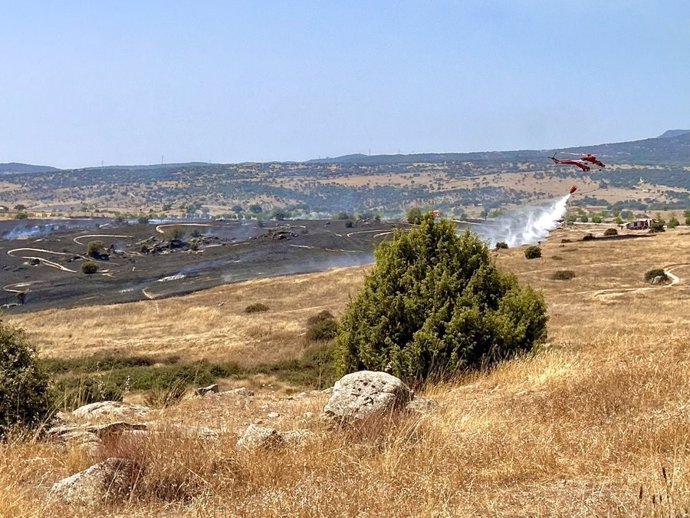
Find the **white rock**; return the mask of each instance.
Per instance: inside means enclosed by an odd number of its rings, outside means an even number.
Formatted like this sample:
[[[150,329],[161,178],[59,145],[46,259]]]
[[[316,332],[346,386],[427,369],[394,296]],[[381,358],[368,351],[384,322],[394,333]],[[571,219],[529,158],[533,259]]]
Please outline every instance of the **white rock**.
[[[340,425],[391,412],[405,406],[412,398],[413,394],[409,387],[398,378],[384,372],[360,371],[344,376],[335,384],[331,397],[324,409],[324,416],[336,425]]]
[[[281,448],[287,446],[294,446],[303,444],[316,437],[314,433],[308,430],[279,431],[273,428],[260,426],[251,423],[235,446],[239,450],[251,450],[261,448],[268,449]]]
[[[250,390],[245,387],[238,388],[224,391],[218,393],[218,396],[227,397],[250,397],[254,396],[254,392]]]
[[[139,405],[135,405],[117,401],[103,401],[89,404],[78,408],[71,413],[76,417],[98,417],[111,415],[114,416],[131,415],[144,416],[150,412],[150,408]]]
[[[284,441],[277,430],[273,428],[250,424],[247,428],[242,436],[238,441],[236,447],[239,450],[245,449],[268,448],[276,448],[284,445]]]
[[[69,503],[90,504],[100,503],[105,500],[127,498],[137,480],[138,472],[135,462],[126,459],[116,458],[110,458],[83,471],[54,483],[50,492],[51,497],[59,499]]]

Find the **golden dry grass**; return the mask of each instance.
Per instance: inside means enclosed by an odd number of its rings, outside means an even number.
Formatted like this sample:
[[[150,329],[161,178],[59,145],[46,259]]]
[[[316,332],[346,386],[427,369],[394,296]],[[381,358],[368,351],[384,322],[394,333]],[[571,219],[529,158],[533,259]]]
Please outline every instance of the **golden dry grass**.
[[[307,344],[305,337],[307,319],[326,308],[337,315],[345,308],[351,294],[355,294],[363,276],[361,268],[334,269],[324,273],[253,281],[223,286],[182,297],[125,304],[49,310],[12,317],[8,321],[25,328],[33,342],[40,346],[41,355],[67,357],[108,353],[163,356],[178,354],[187,359],[220,359],[248,366],[295,357]],[[269,311],[247,314],[244,309],[255,302],[269,306]]]
[[[429,388],[426,395],[439,402],[439,410],[427,416],[392,419],[360,434],[328,433],[318,417],[327,395],[288,399],[264,392],[251,399],[229,398],[189,399],[149,417],[162,429],[144,443],[112,442],[92,457],[49,444],[16,441],[0,446],[0,516],[257,516],[280,517],[354,516],[503,517],[685,516],[690,505],[690,321],[687,317],[690,237],[678,231],[639,240],[559,243],[562,238],[578,239],[578,232],[558,231],[543,246],[543,259],[526,260],[519,249],[498,252],[498,262],[545,292],[551,315],[549,344],[540,352],[448,384]],[[130,502],[88,510],[49,503],[46,492],[51,483],[111,454],[135,457],[147,468]],[[341,293],[362,282],[360,269],[306,276],[286,305],[275,302],[276,312],[261,315],[277,325],[291,319],[289,311],[314,313],[319,289],[330,289],[328,283],[344,279],[328,308],[338,313],[347,297]],[[283,429],[308,428],[318,433],[318,439],[309,445],[280,452],[235,452],[235,438],[248,424],[258,419]],[[220,288],[205,296],[195,295],[177,300],[182,315],[194,308],[217,307],[216,295],[234,289],[248,297],[235,305],[237,312],[251,301],[266,301],[265,290],[283,291],[297,277]],[[681,281],[675,286],[650,288],[642,279],[648,268],[670,266]],[[199,440],[180,433],[180,426],[214,428],[221,434],[217,441]],[[577,276],[569,281],[552,281],[549,274],[559,269],[573,270]],[[144,319],[132,310],[129,317],[143,326]],[[269,419],[268,412],[279,412],[280,418]],[[39,319],[33,337],[40,339]],[[138,306],[139,312],[153,304],[148,302]],[[298,342],[290,353],[299,354]]]

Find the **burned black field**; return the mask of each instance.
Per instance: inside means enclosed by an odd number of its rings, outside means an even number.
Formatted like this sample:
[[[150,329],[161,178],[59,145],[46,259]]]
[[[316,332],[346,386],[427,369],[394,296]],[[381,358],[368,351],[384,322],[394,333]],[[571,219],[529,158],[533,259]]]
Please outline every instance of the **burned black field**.
[[[352,228],[344,221],[197,221],[156,224],[116,224],[109,220],[88,220],[56,220],[0,221],[0,302],[6,312],[12,313],[59,307],[117,303],[174,296],[205,289],[221,284],[259,278],[320,271],[335,267],[370,263],[375,245],[393,231],[394,224],[381,222],[356,222]],[[102,253],[95,258],[87,256],[87,247],[93,240],[103,243]],[[98,272],[91,274],[83,273],[81,267],[88,259],[97,262]]]

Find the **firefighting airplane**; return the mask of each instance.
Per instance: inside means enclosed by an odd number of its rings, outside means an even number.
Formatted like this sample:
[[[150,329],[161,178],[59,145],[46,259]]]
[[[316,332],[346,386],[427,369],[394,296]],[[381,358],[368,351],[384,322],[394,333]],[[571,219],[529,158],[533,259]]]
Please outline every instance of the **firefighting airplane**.
[[[557,159],[554,152],[554,155],[549,158],[558,165],[572,165],[577,167],[584,172],[588,172],[592,170],[601,170],[605,168],[605,164],[599,160],[596,156],[590,153],[583,155],[578,159],[569,159],[563,160]]]

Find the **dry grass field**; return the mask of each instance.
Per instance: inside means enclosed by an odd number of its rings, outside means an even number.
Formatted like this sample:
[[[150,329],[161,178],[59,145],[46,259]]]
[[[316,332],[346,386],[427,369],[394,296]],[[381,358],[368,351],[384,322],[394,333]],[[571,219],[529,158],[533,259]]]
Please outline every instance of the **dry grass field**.
[[[489,372],[470,374],[450,384],[428,388],[425,394],[439,403],[438,410],[425,416],[394,418],[357,432],[327,432],[318,415],[328,396],[320,394],[289,399],[267,390],[250,399],[187,399],[147,418],[161,430],[147,439],[113,441],[92,455],[48,443],[14,440],[0,446],[0,516],[219,516],[316,517],[326,516],[515,517],[687,517],[690,506],[690,354],[690,235],[680,230],[641,239],[580,241],[584,231],[556,231],[544,245],[542,259],[526,260],[521,249],[498,251],[497,263],[544,291],[550,314],[548,344],[538,353],[500,365]],[[110,351],[230,358],[250,363],[299,355],[304,346],[305,319],[325,307],[339,315],[363,278],[363,268],[226,286],[181,298],[132,304],[45,312],[14,317],[11,322],[25,327],[43,355],[74,355]],[[66,507],[47,499],[51,483],[112,455],[136,458],[146,468],[136,490],[128,502],[92,508]],[[236,452],[236,435],[257,419],[285,430],[304,428],[315,431],[318,438],[310,444],[281,451]],[[672,285],[651,286],[643,281],[645,271],[665,266],[675,277]],[[209,427],[219,432],[218,440],[201,440],[179,432],[184,427]],[[244,315],[244,306],[261,301],[272,309],[267,313]],[[576,276],[566,281],[551,279],[558,270],[571,270]]]

